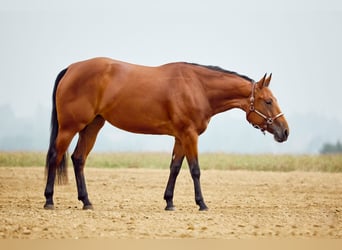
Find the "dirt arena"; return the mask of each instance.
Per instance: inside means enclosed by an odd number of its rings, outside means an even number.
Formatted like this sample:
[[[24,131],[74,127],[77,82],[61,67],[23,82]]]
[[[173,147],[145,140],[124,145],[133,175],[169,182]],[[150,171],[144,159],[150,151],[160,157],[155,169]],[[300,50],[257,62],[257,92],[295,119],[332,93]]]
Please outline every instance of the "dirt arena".
[[[68,185],[55,187],[55,210],[47,211],[43,209],[44,199],[43,193],[45,185],[43,168],[12,168],[0,167],[0,239],[53,239],[110,238],[115,239],[196,238],[217,239],[248,238],[311,238],[342,238],[342,174],[331,173],[295,172],[286,173],[272,172],[229,171],[206,170],[202,172],[202,189],[209,211],[200,212],[194,202],[193,185],[188,169],[184,167],[177,181],[174,199],[176,210],[172,212],[164,211],[165,204],[163,194],[168,176],[168,170],[127,169],[105,169],[87,168],[86,173],[89,195],[95,209],[94,211],[82,211],[82,205],[77,199],[75,180],[71,171]]]

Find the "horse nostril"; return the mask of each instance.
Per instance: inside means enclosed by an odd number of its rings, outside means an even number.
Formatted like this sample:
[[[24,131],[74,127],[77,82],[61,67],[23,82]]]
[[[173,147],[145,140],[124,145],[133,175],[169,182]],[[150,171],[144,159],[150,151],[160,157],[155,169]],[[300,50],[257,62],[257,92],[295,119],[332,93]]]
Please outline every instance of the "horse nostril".
[[[287,138],[289,134],[288,129],[284,129],[284,134],[285,138]]]

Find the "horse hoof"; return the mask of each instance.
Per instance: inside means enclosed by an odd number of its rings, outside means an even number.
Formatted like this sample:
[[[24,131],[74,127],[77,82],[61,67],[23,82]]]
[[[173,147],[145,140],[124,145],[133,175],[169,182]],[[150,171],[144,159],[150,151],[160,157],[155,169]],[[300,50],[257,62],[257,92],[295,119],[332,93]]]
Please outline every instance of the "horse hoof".
[[[83,206],[83,210],[94,210],[93,206],[90,204],[89,205],[85,205]]]
[[[199,208],[199,211],[208,211],[208,207],[207,206],[203,206]]]
[[[175,207],[173,206],[166,206],[165,209],[165,211],[175,211]]]
[[[44,207],[44,209],[49,210],[54,210],[54,205],[52,204],[45,204]]]

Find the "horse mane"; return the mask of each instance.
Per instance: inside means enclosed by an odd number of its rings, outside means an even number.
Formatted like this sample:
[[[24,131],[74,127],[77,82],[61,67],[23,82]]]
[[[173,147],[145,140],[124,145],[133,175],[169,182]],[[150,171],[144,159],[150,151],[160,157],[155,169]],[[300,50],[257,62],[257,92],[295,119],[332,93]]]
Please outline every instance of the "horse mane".
[[[246,80],[251,82],[252,83],[256,82],[255,81],[247,76],[240,74],[236,72],[227,70],[222,68],[218,66],[207,65],[203,65],[195,63],[187,63],[186,61],[186,64],[188,64],[192,65],[206,68],[210,70],[221,72],[227,74],[232,74],[242,78]]]

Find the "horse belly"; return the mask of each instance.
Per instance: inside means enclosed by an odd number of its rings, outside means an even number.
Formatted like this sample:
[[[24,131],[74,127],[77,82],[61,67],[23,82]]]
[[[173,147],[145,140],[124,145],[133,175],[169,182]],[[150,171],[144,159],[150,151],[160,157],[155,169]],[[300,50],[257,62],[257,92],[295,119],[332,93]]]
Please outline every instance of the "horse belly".
[[[114,126],[127,131],[135,133],[150,134],[172,134],[172,125],[168,117],[168,113],[166,109],[159,103],[150,102],[151,100],[147,101],[144,99],[139,100],[135,99],[130,99],[130,101],[126,101],[118,102],[109,110],[104,113],[103,116],[106,120]]]

